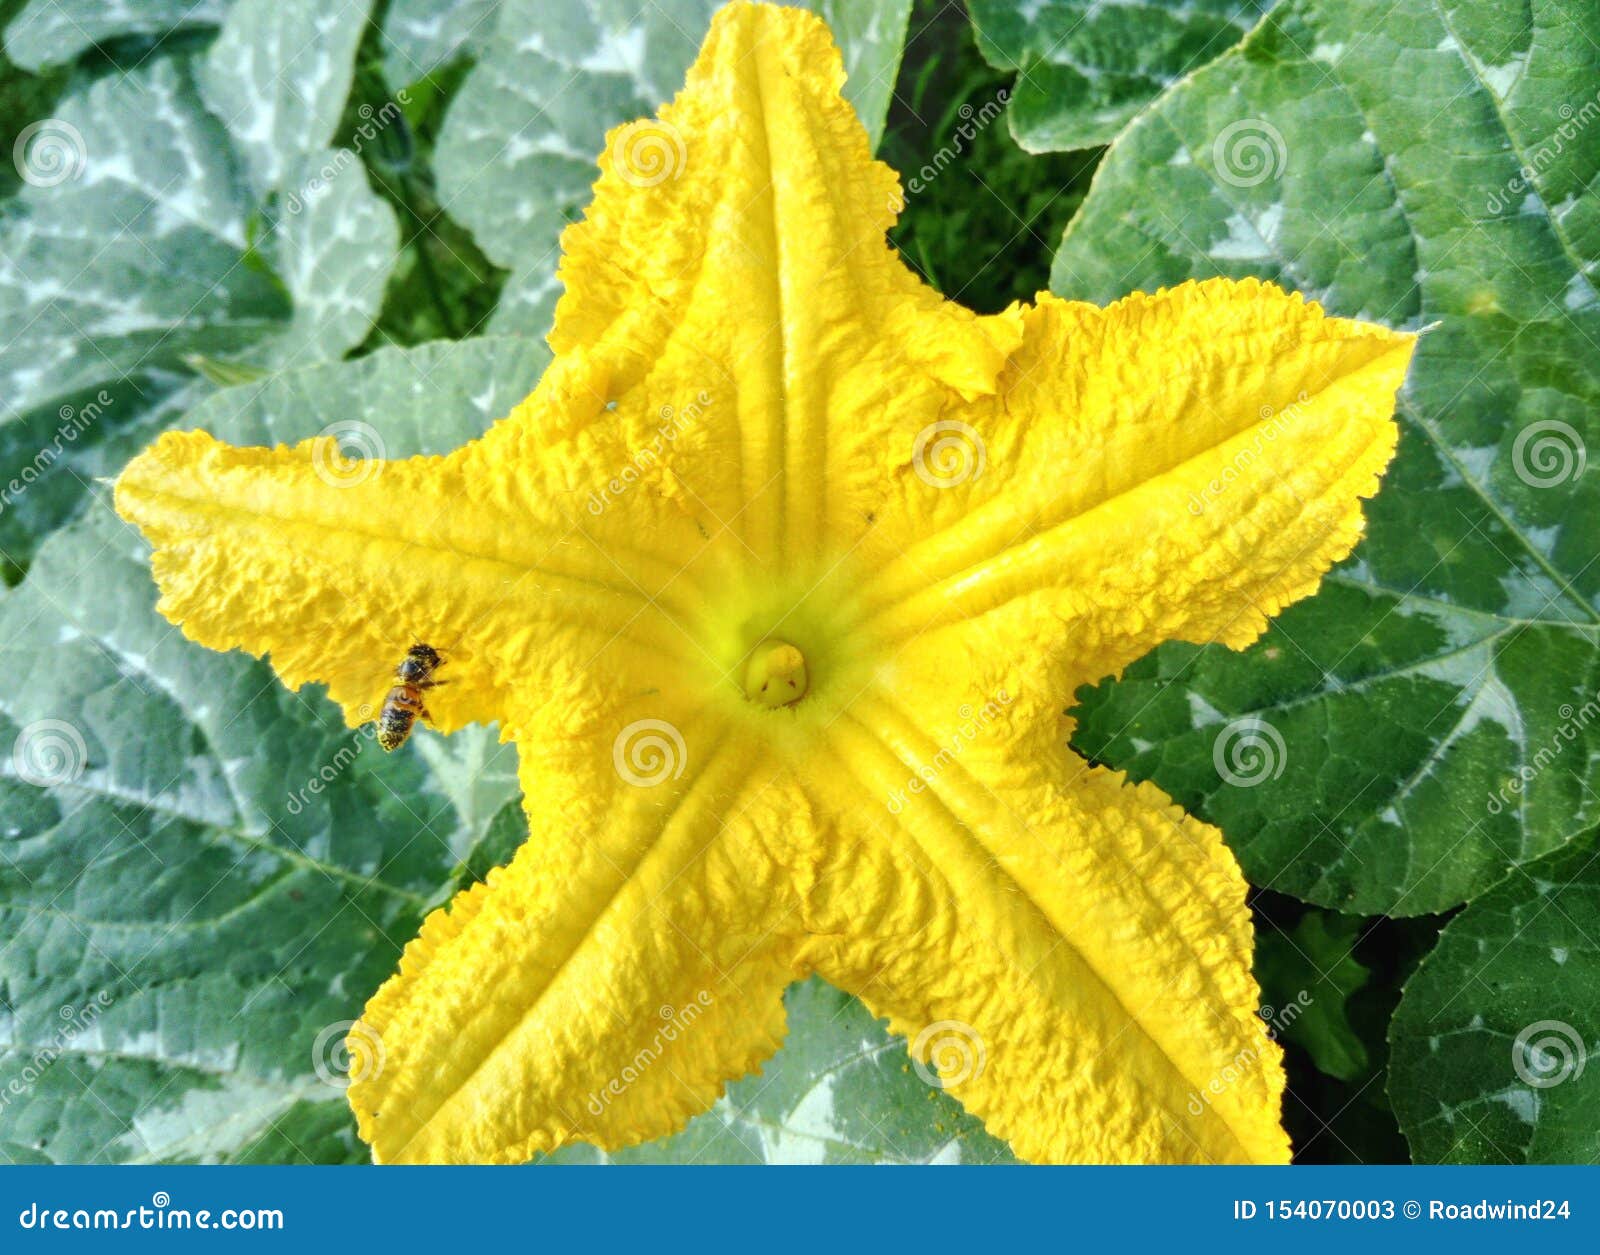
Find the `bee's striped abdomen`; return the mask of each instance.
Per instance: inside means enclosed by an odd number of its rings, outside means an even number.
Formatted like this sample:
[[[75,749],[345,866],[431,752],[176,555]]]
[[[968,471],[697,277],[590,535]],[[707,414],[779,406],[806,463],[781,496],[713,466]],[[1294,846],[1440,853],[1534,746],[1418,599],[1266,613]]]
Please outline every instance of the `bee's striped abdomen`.
[[[426,714],[420,690],[413,685],[399,684],[390,690],[382,706],[378,721],[378,743],[387,752],[401,747],[409,736],[417,716]]]

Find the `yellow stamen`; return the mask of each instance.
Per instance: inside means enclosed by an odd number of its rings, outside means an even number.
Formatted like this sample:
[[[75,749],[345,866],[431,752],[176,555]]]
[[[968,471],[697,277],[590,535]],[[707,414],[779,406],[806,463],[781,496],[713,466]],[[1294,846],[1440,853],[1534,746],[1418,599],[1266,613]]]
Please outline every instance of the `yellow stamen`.
[[[744,685],[746,696],[759,705],[774,709],[793,704],[802,698],[807,690],[808,678],[804,656],[798,648],[782,640],[768,640],[761,643],[750,656],[745,672]]]

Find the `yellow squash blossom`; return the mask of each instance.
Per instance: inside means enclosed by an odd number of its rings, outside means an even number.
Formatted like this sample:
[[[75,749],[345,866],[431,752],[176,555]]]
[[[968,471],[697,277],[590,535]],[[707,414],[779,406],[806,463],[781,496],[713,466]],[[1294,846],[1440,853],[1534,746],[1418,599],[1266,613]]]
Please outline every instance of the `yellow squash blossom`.
[[[328,439],[272,449],[228,447],[201,431],[165,434],[120,476],[116,507],[150,539],[163,613],[203,645],[267,655],[286,684],[325,683],[352,722],[367,718],[416,635],[446,655],[428,705],[440,730],[494,719],[517,745],[531,837],[513,860],[430,917],[362,1018],[383,1045],[383,1065],[348,1090],[361,1132],[379,1161],[517,1161],[580,1139],[610,1148],[672,1132],[780,1046],[785,985],[812,972],[857,995],[944,1073],[951,1091],[1024,1158],[1046,1161],[1283,1161],[1280,1057],[1257,1014],[1245,882],[1218,832],[1185,816],[1159,790],[1081,761],[1067,748],[1071,695],[1170,639],[1244,646],[1352,547],[1397,437],[1391,414],[1414,337],[1348,320],[1258,281],[1200,283],[1099,307],[1049,297],[982,318],[939,297],[885,243],[901,194],[841,95],[842,63],[823,24],[799,11],[739,3],[719,13],[681,94],[652,121],[614,132],[586,218],[566,231],[552,366],[513,414],[455,453],[378,463],[367,475],[327,476]]]

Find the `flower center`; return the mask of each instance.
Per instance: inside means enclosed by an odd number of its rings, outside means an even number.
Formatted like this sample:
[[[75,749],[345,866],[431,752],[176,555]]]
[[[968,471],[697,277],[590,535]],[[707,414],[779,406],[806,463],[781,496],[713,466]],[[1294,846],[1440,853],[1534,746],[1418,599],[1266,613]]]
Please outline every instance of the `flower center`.
[[[762,642],[750,655],[744,674],[744,690],[747,698],[758,705],[774,709],[794,704],[805,695],[809,685],[805,657],[798,648],[782,640],[769,639]]]

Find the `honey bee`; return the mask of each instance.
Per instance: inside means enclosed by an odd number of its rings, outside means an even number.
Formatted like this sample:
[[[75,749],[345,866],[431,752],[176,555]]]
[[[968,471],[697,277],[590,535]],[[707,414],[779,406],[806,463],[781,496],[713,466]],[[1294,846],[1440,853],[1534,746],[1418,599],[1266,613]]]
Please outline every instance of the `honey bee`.
[[[403,745],[408,738],[417,717],[432,718],[424,704],[424,691],[443,683],[433,679],[433,673],[444,661],[432,646],[419,642],[413,644],[395,669],[394,675],[397,682],[386,695],[379,714],[377,740],[383,750],[392,751]]]

